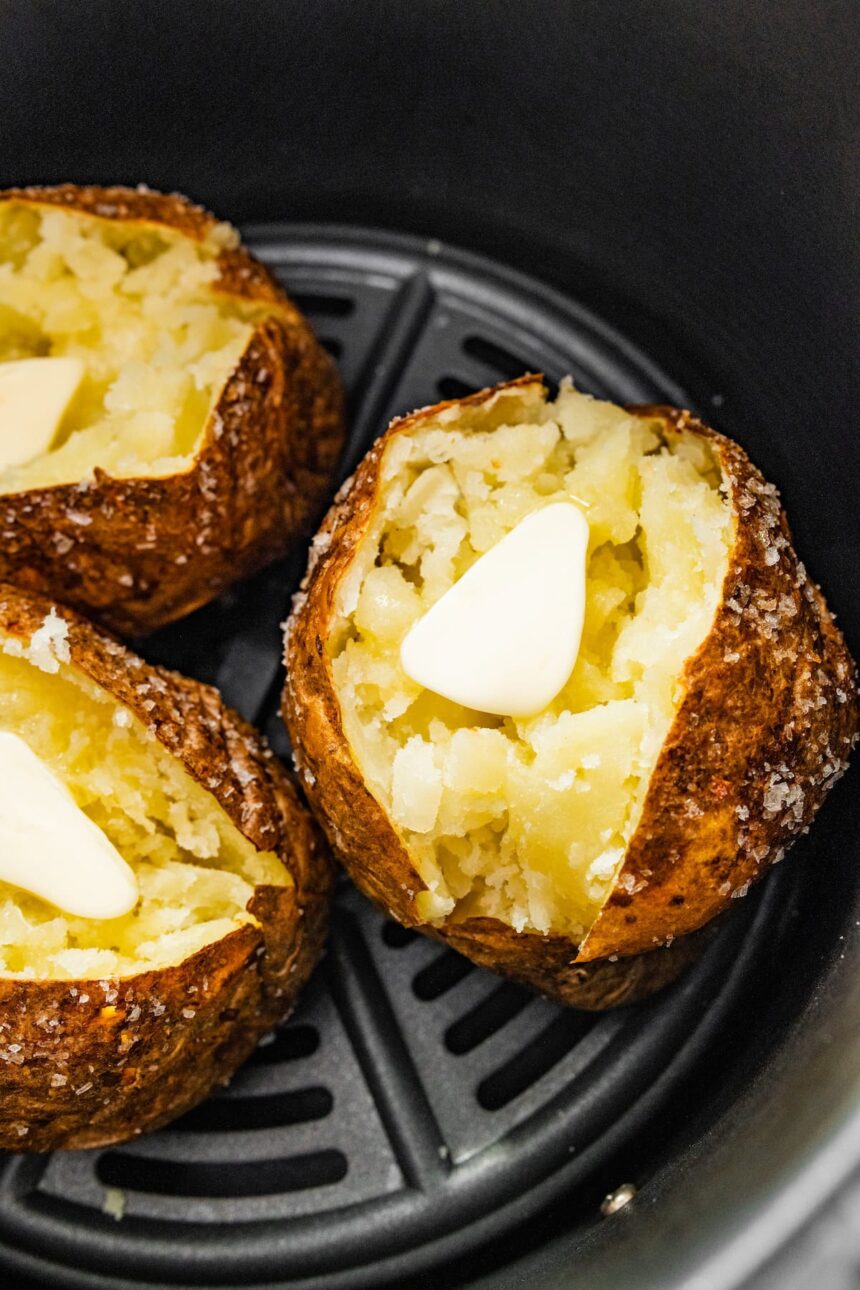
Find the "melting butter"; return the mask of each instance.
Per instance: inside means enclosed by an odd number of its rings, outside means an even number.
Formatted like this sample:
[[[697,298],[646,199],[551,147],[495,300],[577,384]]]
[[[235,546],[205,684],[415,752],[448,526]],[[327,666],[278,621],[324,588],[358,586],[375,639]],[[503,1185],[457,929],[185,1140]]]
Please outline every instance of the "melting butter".
[[[525,717],[541,712],[563,688],[573,669],[581,643],[586,597],[586,560],[590,530],[583,512],[570,501],[551,503],[525,517],[500,542],[479,558],[412,628],[401,645],[401,664],[409,677],[436,694],[475,710],[494,715]]]
[[[77,805],[68,789],[18,735],[0,731],[0,879],[42,899],[66,913],[89,919],[112,919],[128,913],[138,901],[138,886],[135,874],[104,833]]]
[[[85,369],[82,361],[74,357],[55,356],[13,360],[0,363],[0,470],[23,464],[46,452],[51,448],[64,417],[83,379]]]

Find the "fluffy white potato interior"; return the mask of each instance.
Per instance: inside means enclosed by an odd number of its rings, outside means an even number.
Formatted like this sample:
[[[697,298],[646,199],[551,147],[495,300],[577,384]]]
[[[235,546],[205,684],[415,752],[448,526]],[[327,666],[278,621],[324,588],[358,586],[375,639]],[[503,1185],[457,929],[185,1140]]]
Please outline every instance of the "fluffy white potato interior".
[[[429,889],[417,898],[424,919],[492,915],[517,928],[585,936],[610,891],[639,817],[649,778],[681,697],[683,666],[707,635],[719,603],[734,526],[717,467],[708,446],[692,434],[665,440],[658,425],[578,393],[567,382],[553,404],[534,394],[502,397],[483,409],[450,410],[393,440],[385,452],[375,521],[340,586],[329,650],[346,735],[367,782],[405,840]],[[580,653],[567,684],[545,711],[527,719],[493,717],[449,703],[411,681],[400,666],[399,647],[410,626],[484,553],[541,503],[572,497],[585,507],[590,527],[586,617]]]
[[[93,921],[64,914],[42,900],[0,881],[0,976],[29,979],[96,979],[124,976],[177,963],[245,922],[255,921],[246,908],[256,884],[291,885],[290,874],[274,854],[260,852],[236,828],[217,802],[125,707],[63,661],[63,641],[61,620],[52,617],[23,652],[19,640],[0,637],[0,729],[19,735],[70,790],[79,807],[100,826],[135,872],[141,896],[134,910],[118,919]]]
[[[188,470],[209,412],[249,340],[252,319],[262,311],[212,291],[220,251],[237,240],[233,229],[221,224],[202,242],[155,226],[86,217],[72,211],[12,202],[0,204],[0,362],[37,356],[75,356],[85,362],[86,376],[50,450],[0,473],[0,493],[86,480],[97,466],[114,477],[159,476]]]

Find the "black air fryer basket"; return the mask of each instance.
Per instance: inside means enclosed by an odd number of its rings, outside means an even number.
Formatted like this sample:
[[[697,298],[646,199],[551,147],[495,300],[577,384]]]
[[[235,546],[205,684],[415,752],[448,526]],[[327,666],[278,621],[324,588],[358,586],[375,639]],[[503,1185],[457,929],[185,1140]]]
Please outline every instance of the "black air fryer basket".
[[[186,192],[242,225],[252,247],[286,285],[340,365],[348,391],[351,434],[341,473],[345,477],[392,415],[532,370],[620,401],[687,405],[738,440],[782,491],[800,552],[834,607],[855,654],[860,650],[860,436],[856,426],[859,275],[857,133],[860,12],[852,0],[774,5],[707,0],[354,3],[38,3],[4,13],[0,182],[139,182]],[[794,1290],[854,1286],[860,1266],[860,771],[855,765],[789,859],[736,909],[698,965],[649,1002],[601,1015],[560,1009],[385,920],[344,881],[338,891],[330,949],[298,1011],[221,1094],[161,1132],[112,1149],[0,1161],[0,1285],[79,1288],[234,1287],[346,1290],[378,1286],[618,1290]],[[279,715],[279,625],[305,565],[302,552],[143,645],[145,654],[213,682],[290,757]]]

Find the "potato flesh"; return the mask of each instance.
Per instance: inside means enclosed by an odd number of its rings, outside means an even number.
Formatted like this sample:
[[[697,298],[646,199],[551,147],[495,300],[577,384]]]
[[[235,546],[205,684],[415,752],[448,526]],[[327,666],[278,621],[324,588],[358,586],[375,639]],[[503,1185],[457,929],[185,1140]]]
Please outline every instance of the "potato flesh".
[[[51,658],[44,648],[19,655],[21,642],[0,637],[0,729],[16,732],[68,786],[78,804],[105,832],[135,872],[141,895],[136,908],[122,918],[98,921],[69,916],[37,898],[0,881],[0,975],[34,979],[95,979],[125,976],[179,962],[253,918],[245,909],[256,884],[290,885],[289,873],[274,854],[260,852],[238,831],[215,800],[125,707],[67,664],[50,673],[41,668]]]
[[[11,202],[0,204],[0,361],[46,355],[70,355],[83,359],[87,376],[62,425],[54,447],[23,465],[0,472],[0,494],[86,480],[97,466],[114,477],[162,476],[189,469],[210,409],[248,342],[254,309],[212,293],[219,252],[234,234],[222,225],[203,243],[150,225],[109,221],[58,209]]]
[[[346,734],[365,779],[403,838],[429,891],[417,895],[417,909],[426,921],[477,915],[495,916],[518,930],[559,931],[579,941],[590,928],[617,878],[658,755],[681,697],[681,671],[710,629],[719,601],[732,535],[732,518],[710,450],[692,435],[666,442],[654,424],[579,394],[566,384],[554,405],[532,397],[502,405],[510,420],[484,430],[480,419],[464,429],[451,413],[393,439],[385,453],[375,520],[339,590],[336,624],[328,646]],[[586,505],[590,528],[586,617],[580,654],[568,683],[544,712],[527,719],[498,718],[467,710],[419,688],[400,668],[399,646],[410,627],[468,567],[538,505],[568,497]]]

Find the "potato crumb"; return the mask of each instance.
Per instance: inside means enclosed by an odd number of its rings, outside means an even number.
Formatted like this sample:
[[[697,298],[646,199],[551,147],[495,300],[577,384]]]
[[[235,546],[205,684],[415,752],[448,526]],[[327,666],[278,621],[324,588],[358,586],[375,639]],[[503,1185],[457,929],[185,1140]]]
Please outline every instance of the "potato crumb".
[[[113,1187],[106,1187],[102,1208],[105,1214],[112,1217],[118,1222],[124,1217],[126,1206],[126,1194],[123,1190]]]
[[[25,658],[36,667],[47,674],[57,674],[61,664],[70,660],[70,651],[68,641],[68,623],[52,608],[42,624],[31,637],[27,646],[17,637],[5,637],[2,644],[3,652],[10,657]]]

